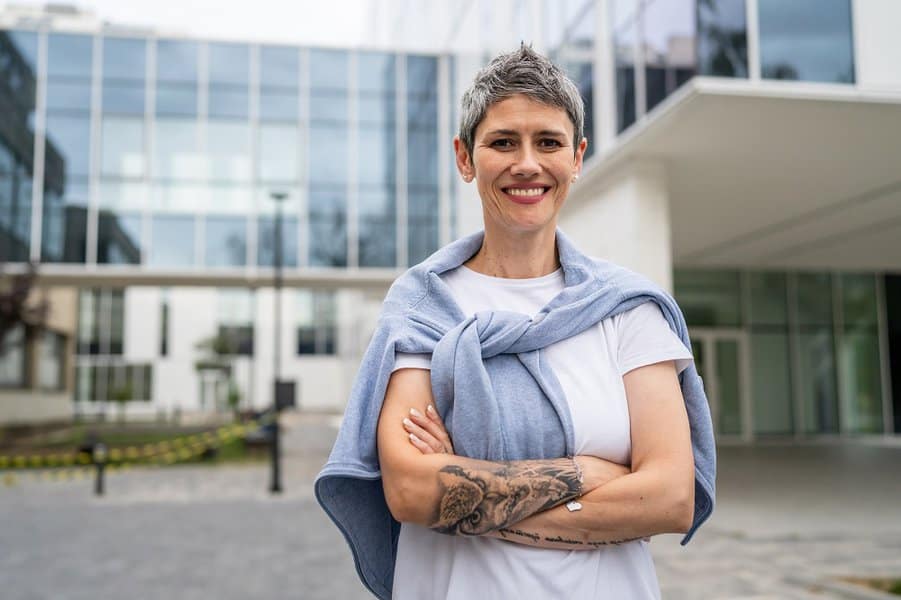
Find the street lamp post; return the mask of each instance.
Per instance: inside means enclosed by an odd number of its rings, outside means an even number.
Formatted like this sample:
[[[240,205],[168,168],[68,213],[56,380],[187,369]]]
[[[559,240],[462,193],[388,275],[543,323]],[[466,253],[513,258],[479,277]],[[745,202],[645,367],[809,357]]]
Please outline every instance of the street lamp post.
[[[282,492],[280,466],[280,441],[279,420],[280,408],[278,394],[278,384],[280,380],[281,334],[281,299],[282,277],[282,203],[287,197],[287,193],[282,191],[274,191],[269,194],[275,204],[274,237],[274,324],[273,332],[274,344],[272,395],[273,393],[272,412],[273,420],[271,442],[271,478],[269,491],[274,494]]]

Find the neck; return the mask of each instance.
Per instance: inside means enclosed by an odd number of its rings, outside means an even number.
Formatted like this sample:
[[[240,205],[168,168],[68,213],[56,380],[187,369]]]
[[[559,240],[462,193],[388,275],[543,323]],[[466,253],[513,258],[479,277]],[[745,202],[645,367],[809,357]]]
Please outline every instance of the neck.
[[[550,274],[559,268],[560,264],[556,250],[556,227],[545,228],[537,232],[529,232],[517,235],[501,234],[486,225],[485,234],[480,250],[464,265],[477,272],[491,276],[515,279],[535,278]]]

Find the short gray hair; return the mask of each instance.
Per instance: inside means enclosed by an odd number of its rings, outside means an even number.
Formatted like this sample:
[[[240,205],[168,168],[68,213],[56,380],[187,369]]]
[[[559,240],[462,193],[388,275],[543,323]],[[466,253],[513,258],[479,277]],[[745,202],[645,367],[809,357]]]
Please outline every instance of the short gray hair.
[[[498,55],[486,66],[478,72],[470,88],[462,95],[459,137],[472,158],[476,129],[492,105],[516,94],[523,94],[531,99],[549,106],[564,109],[574,126],[574,152],[583,137],[584,121],[584,104],[577,87],[561,68],[525,44],[521,44],[520,49]]]

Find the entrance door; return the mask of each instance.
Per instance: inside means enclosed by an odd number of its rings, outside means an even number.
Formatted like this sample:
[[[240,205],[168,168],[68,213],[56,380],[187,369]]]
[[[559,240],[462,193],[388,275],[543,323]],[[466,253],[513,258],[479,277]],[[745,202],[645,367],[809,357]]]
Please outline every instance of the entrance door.
[[[750,396],[748,392],[749,372],[747,335],[743,331],[714,329],[691,329],[692,350],[697,368],[704,381],[704,385],[710,406],[714,428],[718,439],[738,439],[748,441],[752,438]]]

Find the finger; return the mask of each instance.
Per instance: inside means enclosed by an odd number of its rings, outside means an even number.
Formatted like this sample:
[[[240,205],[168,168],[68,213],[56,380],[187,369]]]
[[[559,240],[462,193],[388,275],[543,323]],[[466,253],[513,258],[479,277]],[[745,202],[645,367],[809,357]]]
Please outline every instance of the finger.
[[[404,418],[403,424],[406,431],[411,434],[416,435],[418,439],[430,446],[435,452],[440,453],[446,451],[443,443],[429,432],[418,425],[408,418]]]
[[[421,440],[414,434],[410,433],[408,437],[412,445],[418,449],[424,454],[435,454],[434,450],[427,444]]]
[[[451,446],[449,437],[446,431],[440,421],[437,423],[431,419],[427,418],[415,409],[411,409],[410,414],[411,420],[424,431],[440,443],[442,447],[442,451],[450,451]]]
[[[435,433],[436,437],[444,444],[446,449],[449,453],[453,453],[453,446],[452,441],[442,420],[436,409],[430,403],[427,407],[426,412],[429,421],[437,430]]]

